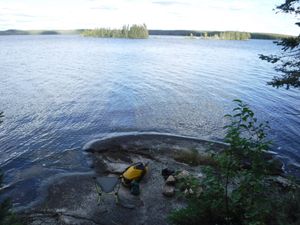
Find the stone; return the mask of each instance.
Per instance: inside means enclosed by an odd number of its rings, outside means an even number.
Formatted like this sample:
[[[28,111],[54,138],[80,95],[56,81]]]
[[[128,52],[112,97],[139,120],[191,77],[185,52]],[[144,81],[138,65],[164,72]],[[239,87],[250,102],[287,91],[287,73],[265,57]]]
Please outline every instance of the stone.
[[[174,176],[171,175],[167,178],[166,183],[166,184],[171,185],[175,185],[176,180]]]
[[[172,175],[176,172],[174,170],[167,168],[166,168],[162,170],[162,173],[161,173],[165,180],[171,175]]]
[[[188,193],[188,189],[185,189],[184,192],[185,195],[189,194]]]
[[[168,185],[166,184],[163,189],[163,195],[167,197],[173,197],[175,194],[175,187],[170,185]]]
[[[197,178],[201,179],[205,178],[205,175],[202,173],[198,173],[197,176]]]
[[[190,196],[194,194],[195,193],[193,189],[191,188],[186,188],[183,193],[187,196]]]
[[[130,164],[121,163],[117,163],[107,162],[106,165],[106,171],[110,173],[116,174],[120,174],[124,172],[124,171],[129,165]]]
[[[288,188],[288,187],[292,186],[292,182],[288,179],[280,176],[277,177],[273,180],[282,187],[284,188]]]
[[[203,188],[202,187],[198,187],[196,191],[196,196],[198,199],[203,191]]]
[[[184,170],[182,171],[177,175],[175,177],[177,180],[185,178],[189,176],[190,174],[188,171]]]
[[[282,161],[277,158],[273,158],[273,159],[268,161],[268,165],[267,170],[268,168],[268,173],[271,175],[282,175],[284,172],[283,167],[284,169],[284,165]]]

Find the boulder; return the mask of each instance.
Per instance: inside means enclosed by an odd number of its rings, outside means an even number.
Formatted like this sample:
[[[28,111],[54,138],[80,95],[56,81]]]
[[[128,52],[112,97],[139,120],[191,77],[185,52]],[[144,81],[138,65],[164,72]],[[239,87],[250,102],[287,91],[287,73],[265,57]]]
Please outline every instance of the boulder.
[[[282,175],[284,172],[283,167],[284,169],[284,165],[283,163],[280,159],[276,158],[272,158],[274,159],[268,161],[268,165],[267,170],[268,168],[268,173],[271,175]]]
[[[184,190],[184,194],[187,196],[193,195],[194,194],[194,190],[193,192],[192,188],[187,188]]]
[[[202,187],[198,187],[196,191],[196,196],[198,199],[203,191]]]
[[[281,176],[277,176],[270,179],[270,180],[276,183],[283,188],[287,188],[292,186],[293,184],[290,180]]]
[[[124,171],[129,165],[130,164],[122,163],[108,162],[104,162],[106,166],[106,171],[110,173],[116,174],[120,174],[124,172]]]
[[[163,195],[167,197],[173,197],[175,194],[175,187],[170,185],[168,185],[166,184],[163,189]]]
[[[167,178],[166,183],[168,185],[175,185],[176,180],[174,176],[171,175]]]
[[[205,175],[203,173],[199,172],[196,176],[197,178],[201,179],[205,178]]]
[[[174,170],[167,168],[166,168],[162,170],[162,173],[161,173],[165,180],[171,175],[172,175],[176,172]]]

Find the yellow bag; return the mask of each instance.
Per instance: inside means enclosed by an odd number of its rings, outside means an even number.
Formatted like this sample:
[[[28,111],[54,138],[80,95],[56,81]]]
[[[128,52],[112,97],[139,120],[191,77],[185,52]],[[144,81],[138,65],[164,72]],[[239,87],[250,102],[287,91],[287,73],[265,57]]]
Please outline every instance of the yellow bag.
[[[127,168],[124,171],[121,176],[123,185],[128,186],[130,186],[130,183],[133,181],[140,181],[146,173],[147,171],[147,165],[141,162],[139,162],[131,165]]]

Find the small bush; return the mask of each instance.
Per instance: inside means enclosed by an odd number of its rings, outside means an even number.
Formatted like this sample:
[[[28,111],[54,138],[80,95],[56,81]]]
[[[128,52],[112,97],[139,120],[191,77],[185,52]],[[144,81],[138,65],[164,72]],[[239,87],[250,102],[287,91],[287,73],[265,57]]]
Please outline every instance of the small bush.
[[[198,196],[202,191],[201,185],[200,184],[200,180],[191,175],[184,177],[177,180],[176,186],[181,192],[179,193],[185,193],[183,194],[187,197]]]

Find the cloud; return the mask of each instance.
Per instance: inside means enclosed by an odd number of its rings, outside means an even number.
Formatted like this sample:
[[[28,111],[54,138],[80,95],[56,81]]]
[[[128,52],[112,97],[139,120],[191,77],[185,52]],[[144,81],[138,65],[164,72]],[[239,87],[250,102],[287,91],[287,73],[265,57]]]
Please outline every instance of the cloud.
[[[6,30],[9,29],[9,28],[14,26],[14,24],[12,23],[4,23],[0,22],[0,26],[6,27],[8,27],[4,29],[0,29],[0,31]]]
[[[0,22],[8,22],[9,20],[5,18],[0,18]]]
[[[167,13],[169,14],[176,17],[177,18],[184,18],[185,16],[180,12],[174,12],[172,11]]]
[[[40,18],[44,16],[31,15],[29,14],[19,13],[12,13],[11,15],[18,17],[33,18]]]
[[[91,10],[106,10],[111,11],[119,9],[117,7],[109,6],[96,6],[94,7],[90,7]]]
[[[18,19],[14,21],[17,23],[29,23],[33,21],[29,20]]]
[[[208,7],[214,9],[216,9],[226,11],[237,11],[248,10],[248,11],[253,9],[255,5],[254,2],[246,1],[240,2],[242,1],[233,1],[229,2],[219,1],[213,1],[209,3]]]
[[[179,5],[188,5],[188,3],[181,2],[175,1],[154,1],[151,3],[156,4],[164,6]]]

